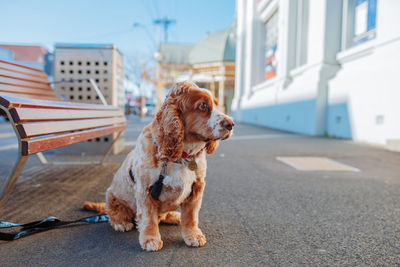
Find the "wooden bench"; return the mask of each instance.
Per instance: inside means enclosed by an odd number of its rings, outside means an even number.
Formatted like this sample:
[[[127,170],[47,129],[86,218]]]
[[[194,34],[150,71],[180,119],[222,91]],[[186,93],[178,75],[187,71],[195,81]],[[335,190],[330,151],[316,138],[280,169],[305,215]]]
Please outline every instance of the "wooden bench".
[[[59,101],[46,75],[42,71],[5,61],[0,60],[0,111],[7,116],[13,127],[19,142],[19,156],[12,172],[0,192],[0,208],[4,204],[19,176],[29,156],[37,153],[43,162],[44,158],[41,152],[80,142],[114,133],[118,133],[103,158],[102,165],[119,136],[126,128],[126,120],[122,111],[117,107],[109,105],[79,103]],[[104,98],[92,79],[89,80],[101,99],[105,102]]]

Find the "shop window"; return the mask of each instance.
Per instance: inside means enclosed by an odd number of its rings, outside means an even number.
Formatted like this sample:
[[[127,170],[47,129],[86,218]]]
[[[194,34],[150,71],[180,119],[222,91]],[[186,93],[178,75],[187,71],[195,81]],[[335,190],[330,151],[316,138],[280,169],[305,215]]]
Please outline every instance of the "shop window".
[[[276,11],[267,21],[265,25],[266,34],[265,43],[265,59],[264,66],[265,80],[268,80],[276,76],[277,66],[278,62],[276,57],[278,37],[278,16]]]
[[[376,20],[377,0],[344,0],[343,7],[342,35],[342,50],[355,46],[368,41],[374,39],[376,35]]]
[[[306,64],[307,59],[308,31],[308,16],[309,0],[296,0],[297,7],[296,8],[295,32],[296,30],[295,41],[295,58],[294,67],[296,68]]]

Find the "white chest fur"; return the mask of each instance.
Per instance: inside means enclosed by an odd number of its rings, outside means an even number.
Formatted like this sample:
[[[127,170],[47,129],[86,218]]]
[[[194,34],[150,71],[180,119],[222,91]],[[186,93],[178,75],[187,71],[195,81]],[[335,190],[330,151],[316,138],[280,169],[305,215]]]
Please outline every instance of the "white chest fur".
[[[172,163],[168,163],[171,164],[168,175],[164,178],[163,183],[163,187],[160,195],[159,200],[163,202],[168,201],[178,204],[182,203],[190,194],[192,189],[192,185],[196,179],[196,175],[194,171],[189,170],[186,165],[182,164]]]

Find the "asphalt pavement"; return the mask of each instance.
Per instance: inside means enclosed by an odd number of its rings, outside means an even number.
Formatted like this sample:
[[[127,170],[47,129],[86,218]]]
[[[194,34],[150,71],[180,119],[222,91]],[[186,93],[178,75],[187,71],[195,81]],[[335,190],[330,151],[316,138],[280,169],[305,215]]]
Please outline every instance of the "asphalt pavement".
[[[206,247],[192,248],[186,246],[181,237],[179,226],[161,225],[160,230],[164,245],[160,252],[145,252],[140,248],[137,230],[125,233],[116,232],[106,223],[68,227],[45,232],[10,242],[0,242],[1,266],[29,266],[46,265],[69,266],[143,266],[167,265],[178,266],[390,266],[400,265],[400,153],[344,140],[302,136],[249,125],[236,124],[234,137],[221,143],[216,153],[208,157],[207,183],[200,213],[200,227],[207,238]],[[0,214],[1,220],[24,222],[41,219],[50,215],[69,220],[92,215],[80,209],[84,200],[101,201],[113,175],[129,149],[123,153],[110,158],[106,166],[86,165],[40,165],[36,157],[30,160],[10,199]],[[360,170],[356,171],[300,171],[278,160],[277,157],[325,157]],[[0,123],[0,166],[3,174],[12,163],[11,156],[17,152],[3,148],[11,142],[1,135],[8,131],[4,123]],[[131,117],[126,138],[131,148],[142,127],[148,122]],[[50,152],[49,159],[56,159],[63,156]],[[79,159],[87,156],[78,154]]]

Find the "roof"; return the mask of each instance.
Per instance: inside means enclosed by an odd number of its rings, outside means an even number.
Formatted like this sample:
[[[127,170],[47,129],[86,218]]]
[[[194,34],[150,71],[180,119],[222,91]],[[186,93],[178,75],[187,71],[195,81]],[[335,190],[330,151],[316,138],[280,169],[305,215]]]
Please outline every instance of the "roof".
[[[159,51],[161,55],[161,57],[160,62],[172,64],[188,64],[188,57],[190,52],[194,46],[193,44],[188,44],[166,43],[162,43],[164,44],[160,44],[160,48]]]
[[[55,46],[57,48],[98,48],[114,48],[114,44],[100,44],[80,43],[56,43]]]
[[[13,52],[14,56],[14,60],[24,62],[38,62],[43,63],[44,61],[44,56],[48,53],[47,49],[42,46],[34,45],[10,45],[0,44],[0,48],[1,47],[8,50]]]
[[[236,28],[236,23],[234,22],[229,28],[221,31],[209,34],[204,40],[197,44],[195,46],[190,53],[189,58],[189,63],[192,64],[219,62],[235,61],[236,41],[236,36],[235,32]]]

